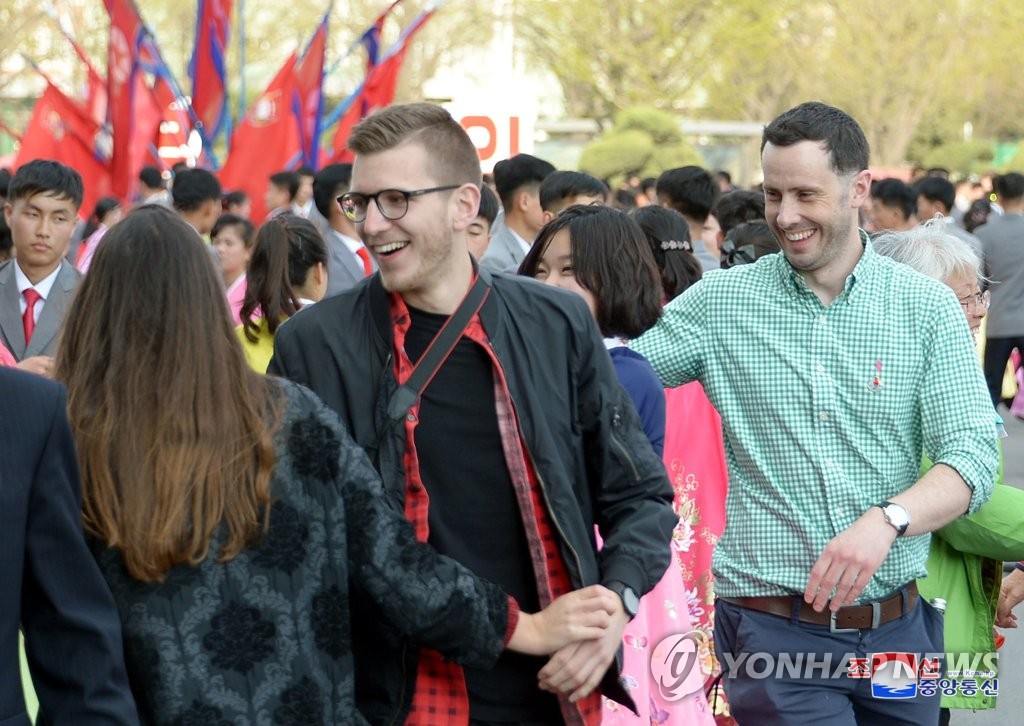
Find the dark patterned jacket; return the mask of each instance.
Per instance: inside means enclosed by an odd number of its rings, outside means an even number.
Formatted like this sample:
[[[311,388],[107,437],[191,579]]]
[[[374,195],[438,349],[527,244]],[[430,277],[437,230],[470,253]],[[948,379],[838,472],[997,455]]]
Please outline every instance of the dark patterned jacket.
[[[120,610],[129,675],[144,724],[235,726],[242,724],[278,724],[291,726],[366,723],[355,707],[348,587],[350,577],[374,603],[379,617],[412,639],[443,651],[447,657],[473,667],[491,667],[502,651],[508,623],[508,600],[501,590],[415,540],[413,530],[401,513],[389,508],[375,470],[332,413],[306,389],[281,380],[284,402],[282,422],[275,438],[276,452],[269,530],[263,541],[222,565],[216,560],[223,533],[216,536],[207,557],[198,567],[176,565],[161,584],[142,584],[128,575],[116,550],[97,548],[98,560]]]
[[[574,588],[617,580],[643,595],[659,581],[669,562],[671,533],[678,520],[671,507],[673,493],[664,467],[642,430],[635,408],[617,379],[596,324],[580,297],[521,277],[479,271],[492,289],[479,314],[494,353],[503,369],[529,459],[533,462]],[[377,274],[345,292],[301,311],[276,331],[274,356],[267,373],[283,376],[308,386],[338,413],[382,475],[386,492],[396,510],[404,510],[404,426],[389,424],[386,407],[396,387],[393,362],[393,330],[388,296]],[[359,626],[356,631],[357,695],[361,712],[373,723],[402,723],[410,704],[417,668],[416,649],[373,616],[356,587],[352,611]],[[602,684],[603,693],[623,703],[632,703],[611,668]],[[595,523],[605,543],[597,553],[594,534]],[[452,442],[453,454],[460,442]]]

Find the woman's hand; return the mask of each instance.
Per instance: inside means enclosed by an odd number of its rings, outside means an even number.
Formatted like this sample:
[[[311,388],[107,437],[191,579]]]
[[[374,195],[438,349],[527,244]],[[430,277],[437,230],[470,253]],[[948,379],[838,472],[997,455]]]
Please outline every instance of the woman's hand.
[[[554,653],[570,643],[600,638],[609,626],[617,607],[621,608],[618,595],[600,585],[595,585],[563,595],[542,611],[536,614],[520,613],[516,628],[508,644],[509,650],[532,655],[546,655]]]
[[[1017,618],[1012,612],[1013,608],[1024,599],[1024,571],[1016,569],[1003,579],[999,597],[995,622],[996,626],[1007,628],[1018,628]]]

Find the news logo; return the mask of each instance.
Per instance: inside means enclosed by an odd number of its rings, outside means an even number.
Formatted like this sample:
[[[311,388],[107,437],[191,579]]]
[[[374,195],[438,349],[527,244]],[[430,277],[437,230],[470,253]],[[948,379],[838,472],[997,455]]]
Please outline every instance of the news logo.
[[[918,679],[919,667],[917,654],[900,652],[871,653],[871,693],[874,698],[891,700],[916,698],[918,691]]]

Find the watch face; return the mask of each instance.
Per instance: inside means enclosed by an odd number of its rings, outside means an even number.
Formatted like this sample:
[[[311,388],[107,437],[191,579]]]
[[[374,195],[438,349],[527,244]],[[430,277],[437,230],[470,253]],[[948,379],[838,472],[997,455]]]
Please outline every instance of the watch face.
[[[623,589],[622,596],[624,607],[628,615],[631,617],[635,616],[638,610],[639,604],[639,598],[636,593],[632,588],[627,587]]]
[[[883,508],[886,518],[890,524],[898,529],[901,533],[906,529],[909,524],[909,519],[906,510],[901,506],[894,504],[889,504]]]

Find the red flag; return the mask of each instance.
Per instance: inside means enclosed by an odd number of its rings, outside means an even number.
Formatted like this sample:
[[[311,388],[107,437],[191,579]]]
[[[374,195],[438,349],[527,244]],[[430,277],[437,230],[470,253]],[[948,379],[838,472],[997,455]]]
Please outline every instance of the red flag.
[[[418,16],[402,32],[400,39],[385,58],[370,71],[352,103],[341,119],[332,143],[333,152],[329,163],[339,163],[352,160],[352,156],[347,147],[347,141],[353,127],[362,119],[376,111],[389,105],[394,101],[398,78],[412,39],[415,35],[432,16],[435,10],[429,9]]]
[[[245,190],[252,202],[252,219],[257,223],[262,222],[268,211],[265,207],[264,197],[270,175],[288,167],[300,153],[299,130],[291,103],[295,91],[294,74],[296,56],[293,52],[232,134],[231,152],[219,173],[221,184],[227,190]]]
[[[297,118],[301,149],[304,164],[314,169],[317,167],[322,99],[322,84],[328,28],[328,13],[323,18],[302,56],[296,63],[294,69],[294,92],[292,108]]]
[[[68,34],[61,25],[60,30],[71,45],[76,54],[85,65],[88,77],[87,82],[87,95],[85,103],[90,116],[97,124],[101,125],[106,121],[107,103],[107,82],[96,69],[88,55],[69,33]]]
[[[141,20],[131,0],[104,0],[110,19],[110,34],[108,46],[108,112],[113,140],[111,166],[115,194],[127,199],[134,185],[136,168],[131,164],[145,152],[132,147],[140,141],[133,132],[134,99],[137,88],[135,81],[138,71],[138,51],[143,28]]]
[[[86,217],[91,214],[96,203],[100,197],[110,194],[110,175],[108,165],[98,156],[97,147],[101,139],[101,128],[73,101],[52,84],[47,84],[47,88],[42,97],[36,102],[30,122],[22,138],[14,168],[34,159],[43,158],[58,161],[77,170],[83,178],[84,196],[81,212]]]
[[[189,69],[192,82],[192,105],[205,130],[206,138],[212,142],[219,134],[226,118],[227,101],[226,90],[226,55],[232,6],[232,0],[199,0],[195,47]]]

